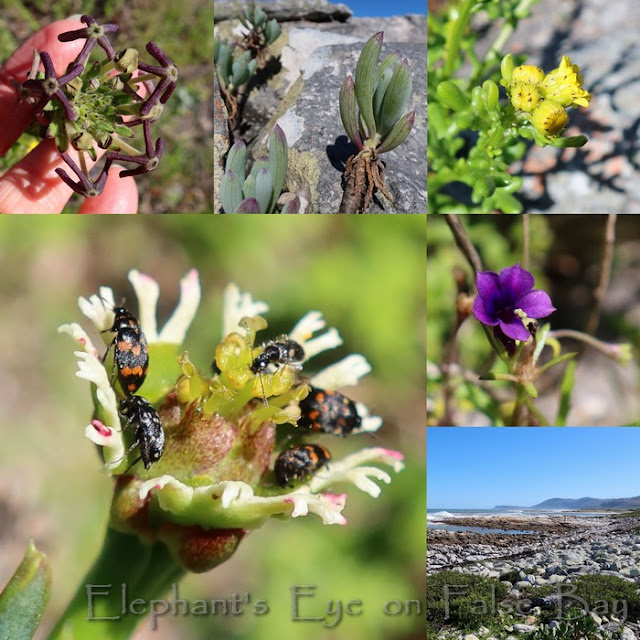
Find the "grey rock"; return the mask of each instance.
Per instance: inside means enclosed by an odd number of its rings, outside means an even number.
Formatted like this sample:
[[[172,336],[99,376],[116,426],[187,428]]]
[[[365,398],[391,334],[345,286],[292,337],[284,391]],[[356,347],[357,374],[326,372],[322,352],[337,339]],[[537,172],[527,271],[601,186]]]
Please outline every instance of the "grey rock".
[[[214,212],[218,212],[221,208],[221,204],[219,200],[219,184],[224,172],[224,164],[223,159],[229,148],[228,112],[220,93],[216,75],[214,72],[214,167],[213,184]]]
[[[514,624],[513,626],[513,630],[519,632],[531,632],[535,630],[537,628],[533,625],[527,624]]]
[[[352,11],[344,4],[334,3],[323,0],[275,0],[267,3],[257,3],[266,13],[269,19],[275,18],[279,22],[297,20],[305,20],[315,22],[328,22],[335,21],[344,22],[352,15]],[[236,18],[238,14],[242,13],[247,4],[247,0],[217,0],[214,6],[214,20],[219,22]]]
[[[637,640],[637,636],[636,635],[630,628],[626,627],[624,627],[620,633],[620,640]]]
[[[290,147],[293,151],[290,155],[291,183],[288,190],[295,190],[303,186],[305,181],[309,184],[317,213],[337,213],[342,196],[341,180],[346,159],[358,150],[348,139],[343,129],[339,114],[338,96],[341,84],[348,73],[353,74],[363,43],[325,46],[313,51],[312,59],[304,70],[301,79],[290,90],[296,96],[284,99],[285,109],[276,114],[268,126],[263,143],[271,127],[277,122],[285,132]],[[413,95],[408,109],[416,112],[414,127],[405,143],[381,157],[386,164],[385,185],[394,199],[393,203],[387,203],[381,195],[375,196],[368,213],[426,213],[426,49],[423,44],[384,43],[380,58],[395,50],[408,59],[413,79]]]

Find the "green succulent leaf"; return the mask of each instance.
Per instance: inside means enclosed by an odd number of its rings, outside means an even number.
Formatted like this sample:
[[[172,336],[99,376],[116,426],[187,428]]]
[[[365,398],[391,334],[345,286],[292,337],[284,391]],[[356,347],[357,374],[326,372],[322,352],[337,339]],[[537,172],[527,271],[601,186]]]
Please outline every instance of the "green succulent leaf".
[[[510,83],[515,65],[512,54],[508,54],[501,60],[501,74],[502,80],[501,84],[506,85]]]
[[[403,114],[411,95],[412,85],[411,73],[410,72],[406,58],[401,64],[396,67],[385,94],[381,110],[381,117],[378,129],[382,136],[386,135],[395,125]]]
[[[281,128],[276,124],[270,135],[269,144],[269,171],[273,179],[273,191],[271,199],[268,206],[268,211],[275,211],[276,202],[283,188],[286,175],[288,160],[288,148],[285,134]]]
[[[252,171],[249,176],[245,179],[243,187],[243,194],[245,198],[254,198],[256,195],[256,176]]]
[[[227,170],[223,176],[220,183],[220,195],[223,208],[226,213],[234,212],[242,201],[243,198],[242,187],[238,179],[231,170]]]
[[[390,68],[387,68],[380,80],[377,84],[374,93],[373,101],[374,117],[377,123],[379,123],[381,119],[381,111],[384,97],[389,84],[393,75],[394,70]]]
[[[232,69],[232,84],[237,87],[242,85],[246,83],[249,79],[250,75],[247,65],[248,63],[244,57],[241,57],[233,62]]]
[[[253,24],[259,27],[265,23],[267,19],[267,15],[265,11],[259,7],[257,7],[254,13]]]
[[[227,85],[232,72],[232,50],[230,46],[225,43],[220,44],[218,60],[217,64],[219,69],[223,75],[225,82],[226,80]]]
[[[437,87],[436,92],[441,102],[455,111],[461,111],[468,108],[470,104],[469,100],[458,86],[452,81],[447,80],[440,83]]]
[[[386,137],[382,141],[380,145],[376,148],[376,152],[379,154],[390,151],[400,145],[408,136],[413,126],[415,118],[415,111],[411,111],[400,118],[396,124]]]
[[[233,212],[234,213],[256,214],[260,214],[260,206],[256,198],[248,198],[243,200]]]
[[[585,145],[588,140],[587,136],[583,135],[576,136],[555,138],[548,141],[553,146],[558,148],[577,147],[581,147]]]
[[[34,544],[32,540],[21,563],[0,595],[0,638],[11,638],[11,640],[28,640],[33,637],[38,627],[50,595],[51,579],[51,569],[49,561],[46,556],[36,549]]]
[[[268,22],[265,28],[265,33],[268,45],[273,43],[280,35],[282,30],[276,19],[272,19],[272,20]]]
[[[339,100],[340,114],[344,129],[351,140],[360,150],[363,148],[358,131],[356,116],[356,107],[355,88],[352,76],[347,76],[340,87]]]
[[[260,207],[260,213],[272,213],[272,211],[269,207],[272,200],[272,196],[274,191],[273,186],[273,179],[268,169],[261,169],[258,173],[256,179],[255,192],[255,196],[259,203]]]
[[[382,44],[383,36],[383,32],[379,31],[365,43],[357,64],[355,78],[355,92],[360,114],[366,128],[366,133],[368,138],[373,138],[376,132],[375,121],[373,111],[373,99],[374,89],[375,69],[379,56]]]
[[[225,168],[227,170],[231,170],[241,184],[245,182],[246,145],[242,140],[238,140],[230,149],[227,158]]]

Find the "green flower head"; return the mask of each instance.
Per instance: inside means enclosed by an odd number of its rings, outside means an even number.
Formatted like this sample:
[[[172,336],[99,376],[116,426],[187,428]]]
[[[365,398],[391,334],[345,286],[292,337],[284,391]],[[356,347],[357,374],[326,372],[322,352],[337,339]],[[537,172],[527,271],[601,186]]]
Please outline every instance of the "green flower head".
[[[150,363],[145,381],[131,396],[114,383],[113,364],[104,362],[88,333],[75,323],[59,327],[77,341],[78,376],[90,382],[96,412],[84,434],[101,448],[105,471],[115,479],[110,526],[120,532],[134,534],[147,543],[163,542],[180,565],[190,571],[207,571],[228,558],[248,531],[259,528],[272,516],[296,518],[313,512],[326,524],[347,524],[342,514],[347,495],[333,492],[335,485],[353,485],[376,498],[381,491],[374,479],[388,484],[392,477],[376,465],[388,465],[397,472],[403,468],[403,455],[381,447],[362,448],[340,460],[329,456],[314,467],[288,472],[285,487],[274,469],[277,459],[293,448],[302,453],[327,451],[322,446],[309,443],[309,439],[333,437],[297,425],[301,414],[300,403],[312,387],[329,390],[355,384],[372,369],[362,354],[355,354],[308,377],[302,373],[311,357],[343,343],[336,329],[328,328],[320,312],[308,312],[286,336],[255,346],[256,334],[268,326],[262,315],[269,307],[231,284],[225,290],[221,340],[207,355],[215,354],[214,373],[200,371],[180,348],[198,308],[201,292],[197,271],[191,270],[181,282],[181,297],[176,311],[161,331],[157,328],[155,314],[160,289],[153,279],[134,270],[128,275],[139,300],[139,329],[145,333]],[[108,345],[113,339],[115,296],[110,288],[102,287],[98,295],[79,299],[80,308],[99,332],[106,332]],[[145,430],[121,408],[142,405],[157,438],[154,459],[138,461],[145,442]],[[359,418],[358,427],[350,433],[375,432],[382,424],[381,418],[370,415],[365,405],[355,403]],[[277,357],[280,348],[293,342],[296,358]],[[299,461],[289,454],[287,460]]]

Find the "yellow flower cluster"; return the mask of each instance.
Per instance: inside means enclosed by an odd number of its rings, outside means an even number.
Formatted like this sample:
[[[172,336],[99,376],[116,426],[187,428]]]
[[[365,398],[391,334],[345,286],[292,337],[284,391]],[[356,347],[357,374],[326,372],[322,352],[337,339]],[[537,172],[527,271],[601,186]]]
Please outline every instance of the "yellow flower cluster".
[[[558,137],[566,126],[568,119],[566,109],[573,106],[589,106],[590,94],[582,88],[582,78],[579,67],[572,64],[568,56],[563,56],[559,67],[546,74],[538,67],[530,65],[522,65],[514,68],[507,87],[512,105],[519,111],[531,113],[531,123],[541,134],[551,137]]]

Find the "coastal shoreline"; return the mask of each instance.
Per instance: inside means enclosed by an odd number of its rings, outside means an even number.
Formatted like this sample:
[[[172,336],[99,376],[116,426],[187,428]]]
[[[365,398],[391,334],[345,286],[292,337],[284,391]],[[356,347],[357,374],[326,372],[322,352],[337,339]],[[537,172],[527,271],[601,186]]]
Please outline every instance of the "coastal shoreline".
[[[487,516],[457,515],[442,518],[442,523],[496,530],[531,531],[535,533],[482,533],[439,530],[427,527],[427,592],[429,600],[429,581],[439,573],[450,571],[490,580],[506,591],[506,599],[513,608],[524,604],[522,619],[505,623],[503,633],[514,637],[545,627],[550,622],[543,615],[543,607],[532,605],[529,599],[531,592],[539,586],[558,593],[573,589],[576,582],[587,576],[621,581],[614,584],[628,585],[632,592],[640,594],[640,535],[638,516],[637,511],[625,517],[624,513],[585,517],[563,513],[556,516],[532,516],[528,514]],[[602,631],[601,637],[640,640],[638,615],[599,614],[585,611]],[[476,636],[445,624],[437,636],[441,639],[462,638],[479,640],[488,633],[481,632]],[[504,636],[492,631],[486,638],[493,640]]]

